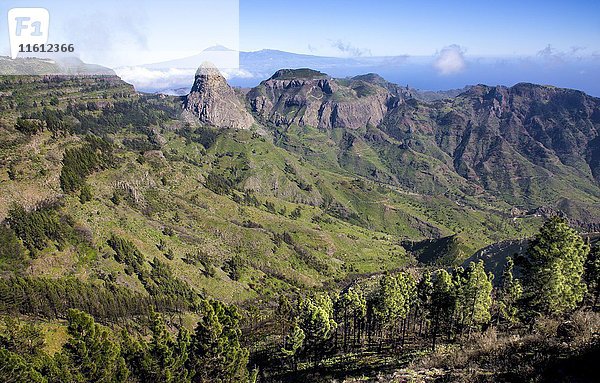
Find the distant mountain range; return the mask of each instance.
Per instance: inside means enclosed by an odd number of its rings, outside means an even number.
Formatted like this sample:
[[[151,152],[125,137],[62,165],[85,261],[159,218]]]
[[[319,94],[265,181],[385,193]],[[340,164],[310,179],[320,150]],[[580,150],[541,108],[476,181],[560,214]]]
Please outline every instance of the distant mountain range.
[[[426,92],[395,84],[374,73],[340,78],[315,69],[281,69],[252,89],[236,90],[215,70],[199,71],[183,105],[190,119],[198,119],[205,124],[223,128],[246,128],[253,124],[274,128],[279,145],[303,155],[315,155],[320,150],[333,150],[334,164],[363,177],[421,194],[435,195],[440,194],[463,200],[478,196],[515,210],[514,214],[551,215],[559,211],[570,217],[576,225],[596,231],[600,225],[600,100],[580,91],[521,82],[511,87],[479,85],[443,92]],[[4,70],[17,70],[25,72],[87,74],[97,72],[110,75],[109,69],[86,64],[76,59],[60,63],[47,60],[21,59],[16,60],[2,59]],[[343,59],[290,54],[276,51],[261,51],[240,55],[243,64],[264,70],[282,61],[308,63],[335,68]],[[300,141],[294,143],[289,132],[299,128],[315,128],[326,133],[329,147],[318,149],[324,141],[311,142],[311,137],[301,132],[294,133]],[[381,58],[353,59],[354,65],[382,64]],[[183,85],[170,93],[181,96],[186,93]]]
[[[461,56],[461,69],[451,74],[442,74],[435,64],[436,56],[410,56],[406,55],[374,57],[370,56],[345,58],[291,53],[277,50],[266,49],[252,52],[239,52],[239,69],[225,70],[224,74],[231,85],[243,87],[253,87],[280,68],[310,68],[325,72],[337,78],[351,77],[367,73],[377,73],[390,82],[408,86],[415,89],[436,90],[462,89],[466,85],[484,83],[510,86],[523,81],[579,89],[593,95],[600,95],[600,58],[592,56],[586,58],[561,56],[557,57],[539,56],[525,57],[481,57]],[[172,89],[191,87],[190,77],[207,58],[219,52],[218,49],[203,52],[199,54],[185,58],[131,68],[117,68],[119,75],[142,91],[173,93]],[[225,48],[220,48],[222,53]]]
[[[484,259],[489,270],[496,270],[507,254],[523,251],[519,241],[532,237],[546,217],[563,215],[582,232],[600,232],[600,99],[576,90],[524,83],[509,87],[477,85],[459,91],[430,94],[392,83],[375,73],[339,78],[315,69],[280,69],[250,89],[233,88],[215,68],[202,68],[196,72],[188,95],[170,96],[141,93],[115,76],[36,76],[3,76],[1,93],[0,160],[6,170],[1,178],[0,218],[5,218],[15,202],[30,209],[58,200],[56,209],[73,217],[73,229],[90,239],[81,246],[97,246],[97,256],[84,258],[67,245],[42,253],[23,271],[57,277],[100,278],[114,272],[116,284],[140,291],[147,289],[139,279],[111,259],[100,256],[108,251],[107,240],[117,235],[136,243],[149,265],[156,256],[177,271],[171,275],[216,298],[241,301],[296,286],[319,286],[355,273],[388,272],[411,262],[457,265],[470,257]],[[106,138],[114,156],[110,165],[82,176],[92,190],[92,200],[83,204],[80,193],[67,193],[60,184],[65,170],[65,153],[81,153],[92,135]],[[231,273],[232,258],[241,260],[241,278]],[[61,266],[48,268],[48,256],[54,256]],[[17,62],[23,65],[46,66],[47,62]],[[216,273],[198,273],[209,263]]]
[[[479,326],[490,320],[500,323],[487,279],[478,264],[448,276],[443,270],[481,259],[498,286],[507,256],[522,255],[547,216],[563,215],[595,246],[600,234],[600,99],[577,90],[521,82],[511,86],[473,85],[456,91],[424,92],[392,82],[362,65],[358,75],[341,74],[334,58],[328,71],[296,67],[276,70],[250,88],[233,87],[215,67],[204,66],[190,74],[189,85],[174,87],[176,96],[141,92],[115,75],[88,75],[102,69],[74,61],[65,66],[49,60],[0,60],[11,73],[37,73],[43,76],[0,76],[0,310],[3,316],[0,347],[0,381],[40,381],[48,371],[74,371],[73,380],[96,381],[98,376],[126,376],[130,365],[132,379],[156,375],[157,366],[166,366],[165,376],[189,377],[196,371],[220,381],[246,381],[245,372],[229,377],[220,371],[243,370],[247,346],[253,351],[250,366],[260,363],[259,381],[399,381],[409,379],[472,379],[474,370],[483,380],[523,381],[523,375],[503,372],[524,361],[523,371],[540,371],[553,379],[562,366],[593,365],[594,356],[592,331],[575,338],[573,332],[593,327],[592,309],[578,309],[572,318],[555,316],[549,332],[541,328],[529,335],[526,323],[498,327],[498,341],[480,333]],[[440,344],[475,357],[475,362],[430,364],[428,334],[439,334]],[[435,266],[433,294],[425,277],[418,290],[427,311],[410,309],[404,294],[426,264]],[[546,247],[566,249],[575,260],[584,246],[566,230],[543,229]],[[242,57],[261,71],[279,63],[269,63],[270,51]],[[188,71],[157,67],[140,69],[150,79],[165,81],[156,73],[179,76]],[[515,256],[515,276],[523,281],[527,295],[534,285],[517,273],[524,269],[523,257]],[[82,368],[78,356],[87,344],[94,352]],[[580,261],[553,260],[553,267],[581,265]],[[296,343],[291,360],[282,342]],[[171,334],[173,329],[195,326],[197,331]],[[100,373],[87,374],[101,363],[109,363]],[[506,362],[494,362],[513,352],[520,354]],[[481,318],[467,323],[465,317],[475,318],[473,301]],[[77,76],[50,76],[66,69]],[[565,274],[555,274],[549,279],[563,283]],[[88,311],[102,327],[89,317],[69,308]],[[205,354],[216,343],[223,352]],[[428,322],[429,312],[446,314]],[[112,327],[132,333],[107,333]]]
[[[22,58],[12,59],[6,56],[0,56],[0,75],[48,75],[52,74],[59,75],[103,75],[114,76],[115,72],[111,69],[99,65],[89,64],[75,57],[63,57],[55,59]]]
[[[437,91],[447,92],[442,97],[456,95],[466,86],[480,83],[509,86],[523,81],[582,90],[591,95],[600,96],[600,56],[573,57],[563,54],[552,55],[542,54],[526,57],[474,57],[460,53],[454,59],[460,61],[450,74],[438,66],[438,56],[400,56],[326,57],[267,49],[251,52],[237,52],[221,46],[215,46],[192,56],[156,63],[113,69],[122,79],[134,85],[137,91],[175,95],[187,94],[192,85],[192,80],[196,69],[206,61],[211,62],[220,68],[230,85],[246,88],[254,87],[277,70],[283,68],[310,68],[324,72],[336,78],[352,77],[368,73],[377,73],[389,82],[420,90],[423,99],[435,100],[441,98]],[[17,70],[18,66],[31,59],[20,59],[10,62],[0,60],[0,74],[59,74],[76,73],[99,74],[113,73],[112,69],[84,63],[80,59],[64,57],[58,60],[40,60],[32,72]]]

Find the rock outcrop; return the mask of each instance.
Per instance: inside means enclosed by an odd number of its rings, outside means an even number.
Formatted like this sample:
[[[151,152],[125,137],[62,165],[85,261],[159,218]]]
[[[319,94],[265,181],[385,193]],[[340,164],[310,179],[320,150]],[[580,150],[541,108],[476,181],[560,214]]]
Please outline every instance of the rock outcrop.
[[[184,105],[185,114],[197,119],[200,123],[220,128],[246,129],[252,126],[253,122],[253,118],[245,108],[243,102],[238,96],[234,90],[216,68],[204,65],[196,72],[194,84],[190,92],[186,97]]]
[[[258,116],[262,122],[277,125],[287,125],[292,124],[312,126],[324,129],[335,128],[355,129],[379,125],[389,110],[403,100],[385,88],[359,79],[333,79],[322,73],[307,69],[279,70],[271,77],[249,92],[247,97],[253,113]]]

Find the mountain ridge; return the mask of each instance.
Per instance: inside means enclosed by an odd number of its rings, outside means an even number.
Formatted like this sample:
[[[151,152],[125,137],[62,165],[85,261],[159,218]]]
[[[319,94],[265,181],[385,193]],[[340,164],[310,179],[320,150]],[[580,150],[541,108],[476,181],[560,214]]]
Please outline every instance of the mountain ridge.
[[[592,196],[589,202],[598,201],[598,161],[600,148],[598,144],[600,107],[600,99],[587,95],[580,91],[520,82],[512,87],[477,85],[470,87],[454,98],[426,103],[416,100],[408,91],[376,78],[365,91],[363,77],[351,79],[289,80],[283,83],[269,78],[246,94],[253,114],[264,123],[282,126],[293,124],[314,126],[320,129],[365,129],[369,126],[386,133],[408,148],[443,161],[462,178],[488,190],[518,194],[517,203],[530,208],[540,202],[548,202],[548,198],[536,195],[544,192],[529,191],[530,183],[513,182],[520,177],[553,177],[558,174],[565,189],[570,182],[565,179],[576,175],[583,192]],[[538,189],[544,183],[536,183]]]
[[[562,211],[575,220],[596,225],[600,219],[600,210],[594,206],[600,202],[600,100],[580,91],[527,83],[518,83],[511,87],[478,84],[467,88],[455,97],[428,102],[420,101],[410,90],[388,82],[374,73],[338,80],[318,71],[303,69],[280,69],[245,94],[245,105],[257,122],[282,133],[291,126],[313,127],[330,135],[338,129],[344,134],[330,137],[335,141],[337,162],[365,162],[353,152],[355,145],[365,145],[375,152],[379,165],[363,164],[363,176],[431,194],[452,190],[455,197],[485,193],[497,197],[516,208],[528,210],[541,207]],[[240,124],[248,127],[249,119],[233,90],[221,76],[218,86],[224,90],[240,117]],[[226,126],[212,120],[215,127],[232,127],[231,123]],[[196,84],[187,100],[194,98]],[[208,120],[200,118],[200,122],[212,124]],[[582,213],[591,208],[592,215]]]
[[[336,79],[310,70],[281,72],[246,94],[232,87],[213,70],[199,71],[190,96],[182,98],[139,93],[126,83],[99,78],[25,78],[4,80],[2,147],[22,149],[4,149],[2,160],[9,170],[3,179],[6,187],[1,213],[5,216],[13,200],[32,210],[51,198],[66,198],[57,184],[64,149],[81,146],[87,133],[106,138],[114,145],[120,159],[115,168],[90,175],[89,181],[98,194],[93,205],[103,218],[106,211],[133,214],[134,220],[143,221],[157,213],[159,218],[146,223],[148,234],[123,225],[118,231],[136,241],[147,254],[157,255],[152,237],[160,236],[160,219],[175,227],[187,240],[173,245],[183,254],[195,251],[190,246],[204,236],[215,237],[209,248],[213,258],[228,259],[235,251],[242,232],[252,232],[261,239],[261,260],[250,268],[287,276],[283,258],[269,252],[269,235],[282,235],[270,222],[275,214],[295,239],[288,244],[310,271],[300,277],[316,284],[325,280],[328,274],[366,258],[393,262],[380,251],[395,248],[400,241],[435,240],[452,236],[463,258],[485,245],[531,232],[546,214],[566,213],[581,228],[593,228],[598,216],[596,186],[583,176],[564,178],[569,165],[558,163],[546,169],[539,165],[534,170],[553,175],[547,183],[553,195],[539,195],[531,202],[518,195],[512,201],[490,182],[500,179],[493,171],[475,167],[487,133],[497,137],[499,126],[480,127],[482,146],[472,149],[463,138],[468,120],[497,121],[498,105],[507,100],[507,90],[479,87],[455,99],[421,102],[384,83],[373,75],[356,79]],[[577,94],[571,98],[576,114],[581,100],[592,105],[582,119],[595,129],[596,100]],[[65,133],[50,133],[44,120],[47,111],[55,111],[62,120]],[[182,215],[184,210],[220,226],[218,233],[189,222]],[[543,117],[564,109],[562,91],[554,90],[558,97],[541,109]],[[79,220],[84,219],[75,199],[67,194],[67,210]],[[16,128],[19,117],[43,130],[23,133]],[[381,123],[372,126],[369,122],[371,104],[381,109]],[[346,242],[360,237],[365,250],[355,255]],[[491,148],[495,156],[511,154],[509,142]],[[518,107],[528,86],[520,86],[512,99]],[[26,170],[42,158],[44,172]],[[111,193],[127,200],[127,206],[111,202]],[[179,209],[185,227],[168,214]],[[98,223],[92,223],[102,238],[110,234]],[[46,103],[57,88],[63,89],[52,105]],[[252,101],[265,101],[264,111],[252,108]],[[336,234],[340,224],[350,230],[349,236]],[[312,116],[297,107],[304,103],[311,107]],[[265,266],[269,258],[277,259],[279,267]],[[356,270],[370,272],[373,266],[365,263]],[[319,128],[318,124],[328,107],[331,112]],[[217,244],[222,235],[227,238],[227,248]],[[386,234],[364,238],[371,231]],[[522,156],[513,157],[524,163],[528,161]],[[160,207],[169,200],[169,210]],[[515,185],[526,193],[525,185]],[[298,247],[309,242],[309,248]]]

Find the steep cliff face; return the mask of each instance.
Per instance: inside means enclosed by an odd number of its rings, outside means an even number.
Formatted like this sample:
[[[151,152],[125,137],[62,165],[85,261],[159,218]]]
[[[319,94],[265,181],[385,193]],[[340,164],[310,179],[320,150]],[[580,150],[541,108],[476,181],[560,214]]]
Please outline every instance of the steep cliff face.
[[[239,97],[227,83],[224,77],[220,74],[218,70],[207,66],[203,66],[197,71],[192,89],[185,99],[184,106],[184,113],[197,119],[204,124],[220,128],[228,128],[245,129],[250,127],[253,122],[252,116],[248,113]]]
[[[600,100],[578,91],[524,83],[512,87],[479,85],[470,87],[457,96],[431,102],[420,101],[409,89],[389,83],[379,76],[370,74],[347,79],[333,79],[322,73],[309,70],[281,70],[249,92],[246,98],[253,113],[261,122],[284,128],[294,125],[314,127],[326,132],[334,128],[344,128],[344,134],[328,134],[328,139],[336,141],[340,165],[362,170],[362,174],[384,182],[393,179],[402,186],[425,193],[438,193],[454,189],[467,194],[486,192],[515,206],[530,208],[541,206],[570,206],[574,216],[581,217],[579,213],[600,202]],[[365,147],[372,153],[365,158]]]
[[[389,113],[381,128],[395,138],[402,140],[423,153],[432,155],[437,151],[444,153],[445,160],[460,176],[477,183],[490,190],[522,197],[545,193],[562,180],[563,187],[574,182],[587,192],[598,193],[599,134],[600,100],[578,91],[528,84],[518,84],[510,88],[478,85],[451,100],[427,104],[417,103],[400,106]]]
[[[590,143],[599,133],[600,100],[590,97],[579,91],[527,84],[518,84],[512,88],[477,86],[460,97],[472,106],[466,113],[475,118],[476,125],[487,127],[497,127],[497,133],[521,154],[535,162],[543,164],[550,160],[578,168],[586,164],[586,153],[591,147]]]
[[[281,70],[249,92],[247,96],[252,112],[258,116],[262,122],[278,125],[288,125],[293,124],[317,127],[322,129],[339,128],[356,129],[368,126],[376,126],[380,124],[387,113],[392,108],[399,102],[400,98],[392,94],[386,89],[363,80],[351,79],[343,80],[333,79],[319,72],[306,69],[297,70]]]

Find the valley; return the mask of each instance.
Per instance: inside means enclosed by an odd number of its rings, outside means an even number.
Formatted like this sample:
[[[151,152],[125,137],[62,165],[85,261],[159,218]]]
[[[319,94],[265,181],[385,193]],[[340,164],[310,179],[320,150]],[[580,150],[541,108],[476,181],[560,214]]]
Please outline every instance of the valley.
[[[469,355],[495,355],[473,367],[482,376],[512,378],[499,355],[514,353],[533,376],[547,373],[541,367],[570,353],[586,358],[597,353],[597,282],[589,282],[562,306],[544,307],[526,301],[519,314],[499,304],[506,284],[505,261],[513,255],[518,272],[528,274],[531,249],[513,243],[540,243],[544,226],[561,233],[557,241],[580,259],[594,259],[600,227],[600,100],[575,90],[523,83],[511,87],[474,85],[457,94],[427,100],[374,74],[338,79],[310,69],[281,69],[252,89],[232,88],[215,68],[199,68],[188,96],[140,93],[116,76],[0,76],[0,241],[0,331],[4,353],[23,365],[28,381],[55,382],[49,370],[60,369],[64,352],[67,370],[78,343],[87,341],[77,326],[97,327],[123,354],[123,365],[112,355],[114,381],[159,381],[218,381],[197,371],[214,371],[223,382],[358,379],[385,374],[389,381],[435,381],[444,375],[462,377],[468,363],[450,358],[467,346]],[[44,355],[19,353],[9,337],[34,325]],[[174,374],[160,379],[136,358],[154,358],[159,352],[153,342],[167,343],[172,360],[152,363],[169,365]],[[556,333],[561,314],[570,315],[577,308],[573,321],[586,330],[562,343]],[[95,381],[83,369],[66,381]],[[454,295],[449,303],[432,292],[439,288]],[[540,362],[527,360],[529,349],[540,350]],[[491,348],[489,336],[505,347],[500,351]],[[231,363],[219,371],[219,357]],[[115,378],[127,368],[129,380]],[[47,356],[55,361],[38,369]],[[180,351],[189,346],[196,357]]]

